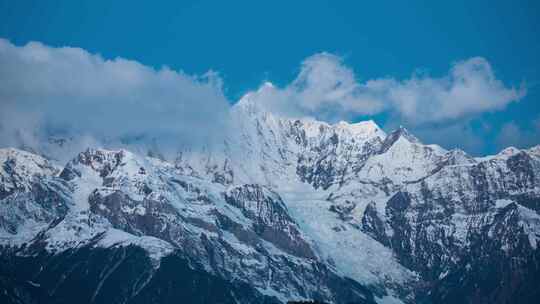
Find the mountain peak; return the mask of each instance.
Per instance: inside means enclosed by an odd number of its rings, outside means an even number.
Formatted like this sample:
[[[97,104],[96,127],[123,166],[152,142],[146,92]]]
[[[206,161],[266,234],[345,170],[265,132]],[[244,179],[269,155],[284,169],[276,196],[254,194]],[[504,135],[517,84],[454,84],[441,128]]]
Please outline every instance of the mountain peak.
[[[519,149],[515,147],[512,146],[508,147],[499,152],[498,155],[503,156],[511,156],[520,152],[520,149]]]
[[[103,178],[116,168],[123,160],[127,156],[133,156],[132,153],[125,150],[116,150],[116,151],[97,148],[88,148],[88,149],[80,153],[72,160],[68,163],[60,175],[63,179],[70,180],[81,175],[79,167],[86,167],[96,172]]]
[[[270,82],[267,81],[262,84],[257,90],[248,92],[241,97],[237,103],[236,106],[245,107],[253,107],[257,102],[255,99],[263,94],[265,94],[273,90],[275,90],[275,86]]]
[[[30,189],[32,181],[35,177],[51,176],[56,175],[59,169],[54,166],[46,159],[36,154],[13,148],[0,148],[0,200],[18,189]],[[0,222],[4,224],[2,216],[0,214]]]
[[[399,127],[388,135],[385,140],[381,149],[382,152],[386,152],[391,146],[399,140],[402,139],[410,143],[421,144],[420,140],[410,133],[407,129],[402,126],[399,126]]]
[[[414,143],[421,143],[420,140],[410,133],[404,126],[400,125],[396,130],[391,133],[391,135],[394,134],[394,136],[401,137],[402,137],[408,140],[409,142]]]
[[[266,88],[272,88],[272,89],[276,87],[273,85],[274,84],[268,81],[265,82],[264,82],[262,86],[259,88],[259,92],[260,91]]]
[[[484,161],[488,161],[494,159],[506,159],[522,151],[516,147],[510,146],[506,148],[505,148],[498,153],[494,155],[490,155],[479,157],[477,157],[477,160]]]
[[[362,121],[354,123],[349,123],[342,120],[333,126],[337,129],[346,130],[350,132],[352,135],[357,136],[365,137],[378,136],[382,138],[386,138],[386,133],[372,120],[368,120],[366,121]]]
[[[528,149],[527,151],[532,154],[537,156],[540,157],[540,145],[536,145],[538,146],[534,146]]]
[[[0,148],[0,164],[9,164],[10,169],[15,170],[20,175],[27,175],[44,174],[51,175],[55,174],[58,170],[55,166],[46,159],[36,154],[14,148]],[[5,165],[0,168],[0,176],[7,168]]]

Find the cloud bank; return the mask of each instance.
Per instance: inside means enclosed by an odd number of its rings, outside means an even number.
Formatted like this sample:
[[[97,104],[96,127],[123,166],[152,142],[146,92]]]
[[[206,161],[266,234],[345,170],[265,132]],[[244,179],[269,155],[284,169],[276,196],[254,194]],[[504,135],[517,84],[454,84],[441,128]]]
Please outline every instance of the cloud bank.
[[[510,103],[519,101],[526,93],[525,88],[508,87],[495,77],[492,67],[483,57],[476,57],[454,63],[447,75],[437,78],[427,76],[413,75],[408,79],[400,80],[392,78],[383,78],[359,82],[352,70],[343,64],[341,58],[327,53],[321,53],[308,58],[303,62],[297,78],[289,85],[282,89],[276,89],[262,97],[261,101],[274,111],[293,116],[312,116],[331,121],[388,112],[403,123],[410,125],[420,125],[428,123],[450,121],[485,112],[502,110]]]
[[[94,141],[124,142],[155,139],[187,143],[201,140],[205,140],[222,130],[229,104],[222,91],[220,78],[213,72],[200,76],[192,76],[164,67],[157,70],[134,61],[119,58],[108,60],[79,48],[64,47],[53,48],[34,41],[22,46],[15,46],[8,41],[0,39],[0,143],[4,146],[16,146],[25,145],[35,148],[52,134],[66,134],[86,143]]]
[[[79,48],[66,47],[54,48],[34,41],[19,47],[6,40],[0,39],[0,146],[22,146],[40,151],[57,137],[70,138],[75,153],[88,146],[105,145],[137,145],[167,149],[173,153],[183,146],[220,139],[229,129],[228,114],[232,103],[223,94],[221,77],[211,71],[203,75],[190,75],[167,68],[155,69],[131,60],[120,58],[108,60]],[[527,93],[524,87],[509,87],[497,78],[489,62],[480,56],[453,63],[446,75],[438,77],[414,74],[409,79],[381,78],[360,82],[353,70],[346,66],[340,57],[326,53],[320,53],[305,59],[296,78],[289,84],[281,88],[268,86],[254,93],[256,101],[272,112],[291,117],[312,117],[330,122],[355,119],[385,113],[389,118],[386,129],[403,124],[429,141],[481,151],[481,137],[467,124],[471,118],[483,113],[502,110],[511,103],[519,101]],[[498,140],[508,142],[518,138],[521,145],[529,140],[531,133],[520,129],[512,122],[504,126]],[[430,127],[434,124],[440,125],[437,132]]]

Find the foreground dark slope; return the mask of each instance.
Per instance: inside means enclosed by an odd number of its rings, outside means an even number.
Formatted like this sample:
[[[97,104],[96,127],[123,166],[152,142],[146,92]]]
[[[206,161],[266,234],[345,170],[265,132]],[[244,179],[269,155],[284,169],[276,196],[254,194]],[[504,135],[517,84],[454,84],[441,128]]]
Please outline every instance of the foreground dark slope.
[[[98,248],[86,247],[71,249],[56,255],[51,255],[45,252],[31,256],[21,256],[14,252],[4,251],[2,255],[0,285],[2,289],[0,299],[1,303],[169,303],[173,302],[192,303],[279,303],[276,300],[262,296],[246,283],[232,283],[209,273],[180,256],[173,254],[163,258],[159,268],[155,270],[144,250],[134,246],[116,248]]]

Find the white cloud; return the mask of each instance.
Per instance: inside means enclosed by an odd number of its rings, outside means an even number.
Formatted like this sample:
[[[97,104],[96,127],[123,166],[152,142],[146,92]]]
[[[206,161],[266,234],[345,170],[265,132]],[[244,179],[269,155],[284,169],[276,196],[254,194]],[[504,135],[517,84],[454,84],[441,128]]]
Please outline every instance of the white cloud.
[[[119,58],[108,60],[79,48],[64,47],[54,48],[33,41],[23,46],[16,46],[0,38],[0,145],[36,145],[50,134],[62,132],[78,136],[92,136],[99,140],[124,140],[132,138],[156,138],[174,143],[204,140],[221,130],[229,105],[221,90],[221,80],[214,72],[201,76],[192,76],[164,67],[157,70],[134,61]]]
[[[193,76],[165,67],[157,70],[134,61],[119,58],[108,60],[79,48],[62,47],[56,48],[33,42],[23,46],[16,46],[0,38],[0,146],[26,146],[39,149],[51,134],[71,136],[80,144],[74,150],[97,142],[118,143],[135,140],[148,142],[158,138],[160,148],[176,148],[180,145],[209,141],[224,134],[227,126],[227,115],[230,105],[222,91],[222,81],[216,73],[210,72],[201,76]],[[509,103],[516,102],[526,94],[525,90],[506,86],[496,78],[491,66],[485,59],[478,57],[455,63],[446,75],[438,78],[415,75],[408,79],[381,78],[360,82],[352,69],[346,66],[340,57],[325,52],[307,58],[302,64],[297,78],[284,88],[266,87],[255,94],[258,102],[274,112],[290,116],[309,116],[331,122],[384,113],[391,117],[388,126],[404,124],[429,141],[440,143],[445,140],[449,146],[460,146],[474,150],[482,149],[477,143],[478,137],[467,124],[475,114],[504,109]],[[508,142],[513,138],[520,138],[522,143],[531,135],[510,125],[504,127],[498,142]],[[431,129],[432,123],[437,123],[438,130]],[[466,144],[461,134],[468,134]]]
[[[384,104],[375,95],[370,96],[371,93],[376,93],[368,87],[357,82],[353,71],[344,65],[339,57],[330,54],[322,53],[310,57],[303,62],[301,70],[299,74],[292,84],[286,89],[292,97],[299,103],[301,108],[306,109],[312,113],[324,112],[326,110],[342,111],[345,113],[351,112],[365,115],[374,114],[383,110]]]
[[[540,117],[532,122],[527,128],[523,128],[519,126],[516,122],[512,121],[506,123],[502,126],[498,136],[497,135],[496,143],[498,144],[499,150],[509,146],[513,146],[519,148],[524,148],[539,144],[538,140],[540,137]]]
[[[447,75],[441,78],[419,77],[414,76],[410,79],[398,81],[392,79],[378,80],[384,82],[382,86],[387,92],[388,101],[405,121],[412,124],[421,124],[427,122],[438,122],[458,119],[479,113],[495,111],[504,109],[509,103],[517,101],[526,94],[525,89],[507,88],[500,80],[496,79],[490,64],[484,58],[475,57],[454,64]]]
[[[357,82],[353,71],[342,63],[341,57],[326,53],[321,53],[308,58],[302,63],[300,72],[294,81],[283,89],[268,87],[259,91],[256,97],[257,102],[274,112],[288,116],[308,116],[327,121],[333,121],[352,118],[359,115],[370,115],[379,113],[385,109],[385,104],[375,91],[364,85]]]
[[[345,65],[339,57],[325,53],[321,53],[308,58],[303,62],[298,76],[291,84],[280,90],[275,88],[274,93],[260,101],[273,110],[289,115],[305,115],[333,121],[364,115],[370,115],[387,112],[408,125],[420,125],[426,123],[450,121],[485,112],[502,110],[510,103],[520,100],[526,93],[524,88],[507,87],[496,78],[490,65],[484,58],[478,57],[454,63],[447,75],[439,78],[414,75],[409,79],[399,80],[392,78],[373,79],[362,83],[358,81],[353,71]]]

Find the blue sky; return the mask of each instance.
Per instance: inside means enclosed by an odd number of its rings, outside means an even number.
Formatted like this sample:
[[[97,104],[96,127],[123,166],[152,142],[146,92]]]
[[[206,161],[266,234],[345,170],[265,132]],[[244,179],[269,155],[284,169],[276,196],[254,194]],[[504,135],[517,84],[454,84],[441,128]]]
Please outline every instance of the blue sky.
[[[232,103],[246,92],[255,89],[264,81],[270,81],[281,87],[286,87],[296,79],[307,57],[324,52],[338,56],[341,64],[352,70],[359,83],[374,79],[390,78],[398,80],[409,79],[414,72],[437,78],[446,76],[454,63],[480,56],[488,62],[496,78],[509,88],[525,84],[527,94],[501,108],[489,109],[450,119],[443,119],[419,125],[398,119],[387,110],[369,114],[359,111],[351,120],[373,118],[387,129],[403,124],[417,133],[423,141],[439,143],[446,147],[460,147],[474,154],[492,153],[507,145],[528,146],[539,143],[540,125],[540,4],[536,1],[455,1],[444,3],[429,1],[378,1],[374,3],[345,1],[338,3],[332,1],[188,1],[153,4],[147,1],[48,1],[0,1],[0,36],[18,47],[35,40],[51,47],[71,46],[81,48],[92,54],[100,54],[104,59],[126,58],[157,69],[165,65],[176,71],[182,71],[190,75],[202,75],[209,70],[217,71],[222,79],[225,98]]]

